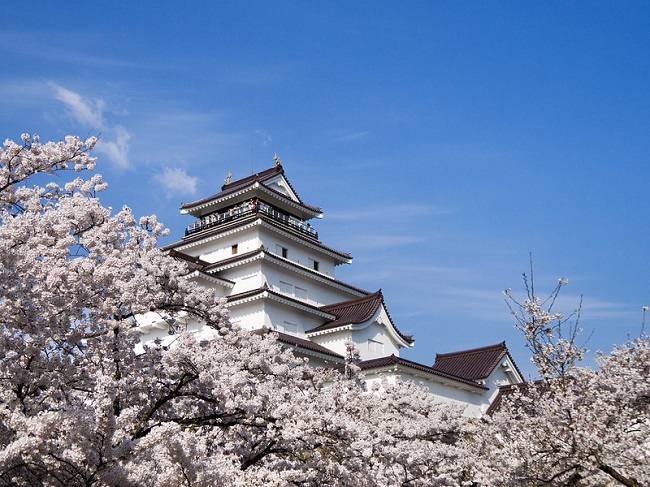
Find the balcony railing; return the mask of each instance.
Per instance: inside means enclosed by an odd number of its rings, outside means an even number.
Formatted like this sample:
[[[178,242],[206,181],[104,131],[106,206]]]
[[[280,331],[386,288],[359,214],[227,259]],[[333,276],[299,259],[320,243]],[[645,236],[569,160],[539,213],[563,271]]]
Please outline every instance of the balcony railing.
[[[281,224],[308,237],[318,240],[318,234],[312,226],[294,217],[281,212],[264,203],[258,202],[247,202],[235,207],[231,208],[227,211],[220,213],[214,213],[203,217],[187,227],[185,231],[185,237],[206,229],[211,228],[258,213],[264,215]]]

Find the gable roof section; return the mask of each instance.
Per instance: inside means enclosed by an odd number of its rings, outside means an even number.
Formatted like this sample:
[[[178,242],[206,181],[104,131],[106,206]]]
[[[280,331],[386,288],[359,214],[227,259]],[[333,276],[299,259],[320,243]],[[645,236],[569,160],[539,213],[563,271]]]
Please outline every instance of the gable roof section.
[[[498,344],[467,350],[442,354],[436,354],[435,362],[432,367],[435,370],[470,380],[477,381],[486,379],[504,357],[508,356],[521,378],[521,374],[509,353],[505,341]]]
[[[489,389],[487,387],[471,380],[443,372],[422,364],[395,356],[393,353],[392,355],[385,357],[363,361],[356,364],[363,370],[368,370],[393,366],[402,366],[413,369],[450,380],[462,383],[479,389],[485,390]]]
[[[293,200],[294,199],[264,184],[277,177],[280,176],[289,188],[292,194],[296,198],[295,202],[309,210],[316,213],[321,213],[321,209],[307,204],[302,201],[291,184],[285,176],[282,166],[279,164],[271,168],[244,178],[223,185],[220,192],[211,196],[193,202],[181,204],[181,213],[192,213],[192,211],[215,200],[222,198],[238,191],[244,190],[257,184],[259,184],[269,191],[285,199]]]
[[[381,290],[364,297],[324,306],[319,307],[321,310],[336,316],[336,319],[319,326],[306,332],[313,333],[334,329],[348,325],[360,324],[369,321],[375,314],[381,305],[383,306],[391,326],[398,336],[408,344],[412,344],[414,340],[412,336],[402,334],[397,328],[393,322],[385,305],[382,293]]]

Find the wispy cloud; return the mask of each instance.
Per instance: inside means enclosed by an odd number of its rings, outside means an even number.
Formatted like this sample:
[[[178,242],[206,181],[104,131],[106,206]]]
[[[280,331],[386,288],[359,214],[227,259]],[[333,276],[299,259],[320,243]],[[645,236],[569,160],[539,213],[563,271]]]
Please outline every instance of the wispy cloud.
[[[123,59],[98,56],[97,49],[87,48],[87,54],[80,49],[80,45],[89,39],[78,32],[58,32],[57,36],[64,47],[60,47],[49,39],[50,34],[39,30],[29,31],[24,25],[13,30],[9,28],[0,32],[0,52],[8,52],[12,55],[18,55],[36,62],[44,60],[70,66],[125,68],[133,69],[147,66],[142,64],[140,59],[136,62]]]
[[[337,131],[329,134],[329,139],[333,142],[347,142],[362,139],[369,135],[370,131]]]
[[[162,173],[156,175],[155,180],[165,189],[168,197],[187,196],[193,196],[197,194],[197,190],[198,178],[187,174],[185,170],[181,168],[172,168],[168,167],[163,169]]]
[[[328,212],[327,215],[328,220],[348,221],[366,221],[372,219],[385,219],[386,217],[399,215],[400,218],[407,218],[429,216],[439,216],[453,213],[455,210],[448,208],[426,205],[392,205],[388,206],[374,206],[370,208],[362,208],[354,210],[347,210],[343,212]]]
[[[110,141],[111,140],[105,141],[100,138],[96,147],[97,152],[104,154],[119,167],[124,168],[129,165],[129,160],[128,156],[129,150],[129,141],[131,136],[127,130],[121,125],[117,125],[112,129],[116,140]]]
[[[271,143],[273,139],[272,138],[270,133],[265,130],[256,130],[255,132],[257,136],[261,137],[261,142],[263,147],[268,147]]]
[[[125,168],[129,166],[129,142],[131,135],[123,125],[109,123],[104,115],[107,109],[106,103],[101,99],[91,99],[50,81],[48,85],[53,91],[55,99],[63,103],[68,110],[70,116],[78,123],[84,125],[84,129],[99,133],[100,137],[95,150],[104,155],[116,166],[120,168]]]
[[[350,241],[350,246],[354,248],[361,248],[365,250],[369,249],[388,248],[404,246],[422,242],[425,238],[411,235],[385,234],[376,233],[372,234],[364,234],[360,236],[352,238]]]
[[[105,103],[102,99],[93,100],[85,98],[79,94],[56,84],[52,82],[48,82],[54,93],[56,99],[64,103],[68,109],[71,116],[77,121],[86,125],[91,129],[100,131],[105,129],[105,124],[102,113],[105,108]]]

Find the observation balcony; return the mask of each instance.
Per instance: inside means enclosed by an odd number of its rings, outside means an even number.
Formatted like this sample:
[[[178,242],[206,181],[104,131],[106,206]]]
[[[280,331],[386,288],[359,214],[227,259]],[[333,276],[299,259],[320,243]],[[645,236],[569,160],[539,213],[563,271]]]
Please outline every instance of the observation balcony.
[[[185,237],[207,229],[212,228],[231,222],[245,218],[254,214],[260,214],[267,217],[285,227],[307,237],[318,240],[318,234],[311,225],[300,220],[295,217],[279,211],[273,208],[268,204],[257,201],[246,202],[231,208],[224,212],[217,212],[204,216],[193,224],[188,226],[185,231]]]

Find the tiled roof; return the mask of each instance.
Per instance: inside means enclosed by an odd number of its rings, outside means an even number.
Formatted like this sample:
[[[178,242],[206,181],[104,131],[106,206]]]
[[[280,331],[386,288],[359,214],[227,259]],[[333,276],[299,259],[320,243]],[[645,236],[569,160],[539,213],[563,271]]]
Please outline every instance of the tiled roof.
[[[451,380],[463,383],[481,389],[487,390],[488,388],[476,382],[475,381],[445,373],[428,366],[393,355],[385,357],[363,361],[357,364],[362,370],[367,370],[400,365],[414,369]]]
[[[337,317],[336,319],[308,331],[308,333],[322,331],[336,328],[347,325],[364,323],[372,318],[382,304],[384,307],[391,325],[398,335],[404,340],[409,343],[414,343],[412,336],[402,334],[394,324],[386,308],[381,290],[375,293],[359,298],[329,305],[322,306],[320,309]]]
[[[272,178],[278,175],[284,175],[284,171],[281,165],[277,165],[271,168],[244,178],[232,182],[228,184],[224,184],[221,188],[221,192],[206,198],[188,203],[184,203],[180,206],[182,210],[188,210],[204,204],[250,186],[256,183],[262,184]],[[313,211],[321,212],[320,208],[311,206],[306,204],[302,201],[289,181],[285,176],[285,180],[295,195],[299,203]],[[286,198],[286,196],[266,186],[265,187],[281,196]]]
[[[179,260],[182,260],[186,262],[190,271],[203,270],[209,263],[196,257],[194,257],[172,249],[169,251],[169,255]]]
[[[272,332],[278,334],[278,341],[299,348],[301,348],[332,356],[338,359],[343,359],[343,356],[323,346],[309,340],[300,338],[298,337],[266,328],[262,328],[254,331],[254,333],[262,335],[263,334]]]
[[[476,381],[486,379],[503,358],[504,356],[509,355],[505,341],[494,345],[462,351],[442,354],[436,354],[436,358],[432,368],[439,371],[468,379]]]
[[[212,200],[228,194],[252,184],[265,181],[279,174],[284,174],[281,164],[266,170],[236,181],[223,185],[220,192],[214,195],[189,203],[184,203],[181,205],[181,209],[188,209],[199,206]]]
[[[371,318],[375,313],[381,304],[383,299],[381,290],[367,296],[334,304],[322,306],[323,311],[336,315],[338,318],[317,328],[320,329],[335,328],[342,325],[363,323]]]

